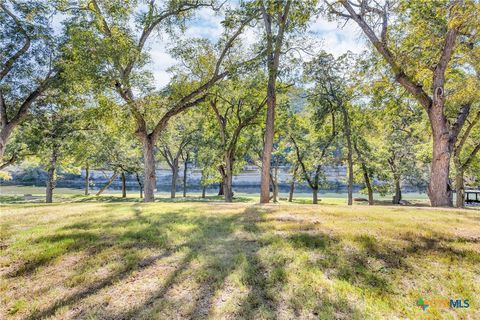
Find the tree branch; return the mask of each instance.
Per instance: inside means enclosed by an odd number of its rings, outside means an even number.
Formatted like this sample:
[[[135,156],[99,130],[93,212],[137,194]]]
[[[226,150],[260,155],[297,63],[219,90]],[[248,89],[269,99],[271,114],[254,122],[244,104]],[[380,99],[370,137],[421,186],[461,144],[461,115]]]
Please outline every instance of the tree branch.
[[[25,36],[25,41],[24,45],[11,56],[2,66],[0,73],[0,82],[7,75],[12,68],[14,63],[23,55],[27,52],[31,44],[31,40],[29,36],[23,27],[19,19],[5,6],[1,1],[0,6],[6,13],[6,14],[12,18],[22,34]]]
[[[233,46],[233,42],[237,39],[245,27],[254,18],[250,17],[242,23],[238,29],[226,43],[216,63],[214,74],[212,76],[208,81],[182,98],[161,118],[150,135],[154,141],[156,140],[159,135],[165,128],[170,118],[179,113],[204,101],[207,95],[206,93],[196,100],[192,101],[194,98],[210,89],[214,84],[228,75],[229,71],[220,72],[220,67],[229,49]]]
[[[457,118],[450,131],[450,136],[453,141],[453,143],[455,143],[457,139],[459,134],[462,129],[467,118],[470,112],[471,105],[472,104],[468,103],[461,107],[459,112],[457,116]],[[465,133],[468,137],[469,131]]]
[[[429,95],[425,92],[420,84],[416,83],[408,76],[406,74],[404,70],[397,62],[392,52],[388,48],[387,44],[382,42],[377,36],[372,28],[367,23],[364,19],[364,13],[358,14],[352,6],[350,2],[346,0],[340,0],[341,3],[348,12],[350,16],[360,27],[377,50],[391,67],[397,81],[415,97],[427,111],[428,111],[432,104],[432,100]],[[383,22],[385,31],[387,22],[384,20]],[[385,20],[388,16],[384,15]],[[384,38],[386,42],[386,34]],[[386,8],[384,8],[385,12]]]
[[[27,116],[28,110],[31,105],[48,87],[51,82],[52,81],[57,78],[59,74],[57,73],[53,76],[51,75],[52,71],[50,71],[45,80],[32,92],[27,96],[23,102],[15,115],[9,123],[7,124],[13,127],[17,125]]]

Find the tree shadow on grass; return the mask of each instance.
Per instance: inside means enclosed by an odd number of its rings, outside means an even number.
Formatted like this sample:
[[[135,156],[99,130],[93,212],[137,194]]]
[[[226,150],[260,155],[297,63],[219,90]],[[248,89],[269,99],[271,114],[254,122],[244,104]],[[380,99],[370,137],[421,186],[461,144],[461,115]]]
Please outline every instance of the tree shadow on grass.
[[[147,257],[142,259],[138,257],[119,270],[77,292],[57,301],[52,305],[44,309],[35,311],[26,318],[33,319],[42,318],[54,315],[58,309],[67,306],[73,305],[86,298],[97,293],[101,290],[128,278],[134,272],[153,265],[156,261],[167,258],[182,248],[190,251],[174,272],[167,278],[163,287],[145,303],[146,307],[162,297],[164,293],[174,284],[177,277],[182,271],[187,268],[191,260],[199,254],[207,243],[226,237],[233,230],[232,225],[238,217],[200,217],[196,216],[190,217],[180,212],[167,213],[156,216],[144,217],[139,207],[131,206],[135,213],[133,218],[114,221],[105,221],[100,226],[107,241],[102,237],[85,237],[89,240],[82,240],[91,226],[87,223],[77,223],[62,228],[66,230],[71,230],[79,229],[80,232],[66,235],[55,235],[38,238],[34,243],[53,243],[57,241],[72,240],[74,244],[70,246],[56,256],[73,251],[92,249],[90,253],[94,255],[98,254],[103,250],[97,248],[116,246],[123,248],[151,247],[162,251],[162,253]],[[174,245],[169,244],[167,240],[159,242],[152,235],[160,236],[168,231],[170,224],[187,222],[198,226],[190,235],[185,243]],[[108,231],[117,226],[121,226],[125,228],[133,224],[143,226],[140,230],[134,232],[128,231],[114,236]],[[135,310],[131,310],[119,318],[129,318],[135,314]],[[28,267],[28,272],[33,272],[39,265]],[[49,259],[41,262],[41,264],[46,264],[54,258]],[[25,267],[22,275],[27,275]],[[102,316],[109,318],[109,314]],[[100,227],[97,223],[94,227]]]
[[[367,234],[354,237],[353,240],[357,247],[346,246],[339,237],[323,233],[317,230],[314,234],[310,233],[295,233],[286,238],[295,248],[312,251],[318,255],[313,265],[318,268],[330,279],[336,279],[345,281],[354,286],[363,290],[369,290],[381,294],[398,295],[397,283],[393,282],[391,275],[397,271],[407,273],[411,270],[410,259],[415,258],[421,259],[429,254],[433,254],[449,258],[450,261],[467,262],[473,265],[480,264],[480,254],[476,251],[468,249],[458,249],[452,244],[459,241],[476,243],[477,239],[452,238],[447,239],[434,235],[430,237],[409,234],[397,236],[406,242],[403,246],[393,246],[389,241],[381,241]]]
[[[185,311],[185,306],[180,306],[175,317],[194,318],[206,318],[211,316],[218,300],[218,293],[224,289],[227,277],[236,270],[240,270],[242,282],[249,291],[236,304],[238,308],[233,311],[233,317],[247,319],[267,318],[272,319],[280,317],[281,308],[291,308],[298,317],[306,312],[313,312],[313,317],[334,318],[340,310],[357,315],[362,313],[347,301],[325,297],[320,298],[313,310],[306,310],[306,306],[279,305],[279,295],[287,285],[285,262],[266,262],[264,249],[272,243],[263,237],[265,230],[258,227],[258,222],[263,222],[270,209],[266,207],[253,205],[246,208],[244,212],[232,216],[191,214],[191,209],[185,208],[160,214],[143,214],[141,204],[132,204],[133,216],[112,220],[108,217],[91,222],[76,222],[63,227],[53,235],[35,239],[31,244],[65,242],[71,243],[57,257],[70,252],[87,251],[92,259],[110,247],[119,248],[124,259],[133,250],[147,247],[154,250],[154,254],[146,257],[135,256],[128,264],[93,283],[88,284],[47,306],[28,315],[27,319],[51,317],[66,306],[76,310],[78,317],[96,317],[104,319],[157,318],[172,297],[173,288],[184,284],[186,274],[194,274],[198,285],[192,293],[193,307]],[[98,305],[98,310],[91,310],[81,302],[91,296],[127,280],[135,272],[154,266],[158,262],[184,250],[184,255],[171,272],[166,275],[161,285],[138,304],[126,310],[117,311]],[[340,240],[326,234],[313,235],[297,232],[286,238],[297,248],[321,252],[324,257],[316,262],[326,273],[333,270],[335,276],[361,287],[387,288],[388,284],[382,283],[368,268],[367,262],[360,259],[355,260],[338,244]],[[177,223],[185,223],[193,227],[184,233],[185,240],[179,244],[165,235],[179,230],[174,228]],[[82,240],[82,236],[91,232],[93,237]],[[199,267],[198,261],[205,261]],[[125,230],[119,233],[114,230]],[[100,235],[94,232],[100,230]],[[371,247],[376,244],[367,244]]]
[[[161,286],[139,305],[119,313],[102,313],[94,315],[102,318],[111,319],[158,318],[157,312],[161,312],[166,308],[173,298],[170,291],[176,286],[181,287],[186,280],[183,275],[187,272],[194,272],[190,276],[197,276],[198,286],[190,298],[195,300],[191,309],[185,310],[176,310],[175,318],[182,317],[190,319],[207,318],[213,311],[218,292],[224,289],[227,277],[235,270],[239,268],[244,268],[244,281],[250,289],[247,297],[240,304],[240,309],[235,316],[254,319],[256,314],[260,311],[274,315],[275,309],[273,301],[269,299],[266,290],[267,282],[261,261],[257,256],[260,245],[256,240],[248,239],[239,239],[231,236],[238,226],[244,230],[256,230],[255,221],[246,218],[244,212],[232,217],[220,220],[210,217],[191,219],[199,225],[197,236],[184,245],[189,251],[178,265],[166,278]],[[191,264],[194,259],[204,261],[202,265],[193,270]],[[255,215],[255,210],[248,209],[250,217]],[[240,260],[246,264],[238,265]],[[246,258],[238,260],[242,255]]]
[[[77,302],[87,297],[95,294],[105,288],[114,285],[116,282],[121,281],[129,277],[132,272],[151,266],[158,260],[165,258],[171,255],[172,251],[166,251],[162,254],[153,256],[140,260],[138,260],[136,264],[127,264],[126,267],[106,277],[100,281],[96,282],[73,294],[56,302],[52,305],[45,309],[35,311],[25,319],[40,319],[54,315],[57,310],[63,307],[72,305]]]
[[[295,248],[312,251],[317,255],[315,266],[321,270],[329,279],[337,279],[345,281],[358,288],[367,289],[381,293],[392,293],[394,290],[394,286],[389,277],[389,270],[396,269],[402,269],[406,270],[408,266],[397,253],[391,250],[382,250],[374,238],[366,236],[361,236],[354,239],[360,245],[360,249],[345,246],[339,238],[335,236],[318,231],[314,234],[310,233],[296,233],[286,238]],[[377,264],[372,263],[372,259],[376,260]]]
[[[31,274],[41,267],[49,263],[56,258],[70,252],[79,251],[93,245],[96,245],[98,241],[98,236],[89,232],[81,232],[83,233],[69,234],[58,234],[50,236],[45,236],[37,238],[31,242],[31,245],[41,247],[38,251],[39,253],[32,257],[30,257],[16,268],[4,275],[8,278],[13,278],[21,276],[27,276]]]
[[[480,265],[480,252],[470,249],[458,249],[456,244],[461,243],[476,244],[480,242],[480,238],[451,237],[447,237],[436,234],[434,234],[428,237],[426,236],[413,235],[408,233],[401,236],[402,240],[407,241],[408,245],[404,251],[404,255],[415,255],[436,254],[441,256],[448,257],[450,261],[458,261],[471,263],[473,265]]]

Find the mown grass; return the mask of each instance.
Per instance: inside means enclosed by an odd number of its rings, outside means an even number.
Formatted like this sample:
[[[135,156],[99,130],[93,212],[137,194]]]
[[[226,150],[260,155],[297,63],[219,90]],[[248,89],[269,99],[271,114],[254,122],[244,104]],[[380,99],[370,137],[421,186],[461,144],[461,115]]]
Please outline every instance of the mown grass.
[[[250,202],[229,204],[218,202],[143,203],[131,202],[79,202],[52,205],[30,204],[11,204],[0,207],[0,319],[34,319],[51,317],[61,319],[173,319],[177,318],[310,319],[480,319],[480,212],[475,210],[433,209],[428,208],[347,206],[286,204],[261,206]],[[470,299],[470,309],[454,309],[433,306],[424,311],[415,305],[419,297],[426,299]]]

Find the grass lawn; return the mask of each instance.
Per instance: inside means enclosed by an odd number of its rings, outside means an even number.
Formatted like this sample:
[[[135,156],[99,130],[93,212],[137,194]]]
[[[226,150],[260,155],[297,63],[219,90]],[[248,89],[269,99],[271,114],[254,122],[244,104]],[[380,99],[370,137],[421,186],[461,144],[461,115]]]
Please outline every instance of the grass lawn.
[[[176,319],[180,318],[319,319],[480,319],[480,211],[400,207],[286,204],[261,206],[251,202],[228,204],[217,202],[159,202],[148,205],[130,200],[125,202],[80,202],[45,205],[36,203],[4,204],[0,208],[0,319],[32,319],[52,317],[58,319]],[[415,305],[420,297],[425,300],[446,299],[469,299],[470,308],[452,309],[434,302],[425,312]]]
[[[91,190],[91,196],[84,196],[83,189],[65,188],[55,188],[54,193],[54,202],[83,202],[100,201],[104,202],[127,201],[141,201],[138,196],[138,191],[127,191],[127,199],[121,199],[121,191],[108,189],[99,197],[94,196],[97,190]],[[45,202],[45,187],[39,186],[0,185],[0,203],[41,203]],[[155,197],[164,202],[204,201],[200,197],[200,192],[188,192],[188,199],[181,198],[181,191],[179,191],[175,200],[170,200],[170,192],[156,192]],[[319,200],[321,204],[346,204],[347,198],[347,193],[319,192]],[[413,193],[403,193],[402,199],[407,201],[413,205],[420,206],[429,206],[428,198],[426,194],[411,192]],[[258,194],[236,192],[235,197],[237,202],[258,202],[259,198]],[[294,196],[294,203],[303,204],[312,204],[312,194],[307,192],[296,192]],[[392,196],[390,195],[381,196],[380,194],[375,193],[374,198],[377,204],[391,204]],[[207,201],[216,200],[223,200],[223,197],[216,196],[218,190],[209,190],[207,194],[208,198]],[[279,197],[281,201],[286,201],[288,197],[288,193],[280,193]],[[366,195],[358,193],[353,193],[354,198],[361,198],[365,199]],[[367,205],[367,202],[358,202],[357,205]],[[33,195],[27,199],[24,195]]]

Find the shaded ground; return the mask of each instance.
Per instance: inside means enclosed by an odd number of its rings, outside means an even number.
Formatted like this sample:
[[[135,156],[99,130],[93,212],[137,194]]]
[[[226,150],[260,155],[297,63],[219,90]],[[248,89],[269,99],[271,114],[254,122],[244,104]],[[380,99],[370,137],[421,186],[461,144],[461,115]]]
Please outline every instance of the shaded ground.
[[[0,215],[0,319],[36,319],[43,318],[72,319],[234,319],[360,319],[431,318],[480,319],[480,212],[472,210],[449,210],[421,208],[345,206],[277,205],[262,206],[249,203],[153,203],[118,202],[114,203],[79,203],[46,205],[32,204],[3,205]],[[418,299],[470,299],[470,308],[456,310],[433,305],[424,312],[415,305]]]

